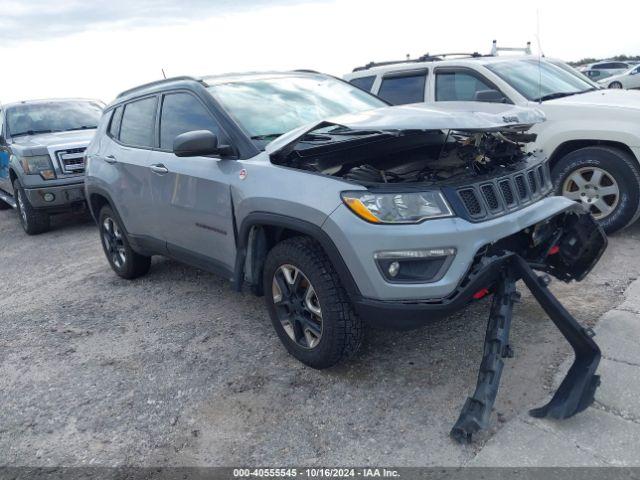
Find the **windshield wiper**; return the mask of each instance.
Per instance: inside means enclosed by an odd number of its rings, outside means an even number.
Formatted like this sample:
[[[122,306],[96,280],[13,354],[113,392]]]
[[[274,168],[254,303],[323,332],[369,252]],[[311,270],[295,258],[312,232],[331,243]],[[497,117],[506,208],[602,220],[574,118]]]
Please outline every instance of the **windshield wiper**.
[[[63,130],[62,131],[69,131],[80,130],[91,129],[95,129],[98,127],[95,125],[82,125],[84,126],[80,126]]]
[[[23,132],[15,133],[11,133],[12,137],[24,135],[33,135],[47,133],[58,132],[61,130],[28,130]]]
[[[257,135],[250,137],[253,140],[272,140],[284,134],[282,133],[273,133],[269,134]]]
[[[545,95],[538,98],[533,99],[533,101],[538,102],[566,97],[578,94],[586,93],[597,89],[594,86],[585,90],[573,92],[556,92]]]

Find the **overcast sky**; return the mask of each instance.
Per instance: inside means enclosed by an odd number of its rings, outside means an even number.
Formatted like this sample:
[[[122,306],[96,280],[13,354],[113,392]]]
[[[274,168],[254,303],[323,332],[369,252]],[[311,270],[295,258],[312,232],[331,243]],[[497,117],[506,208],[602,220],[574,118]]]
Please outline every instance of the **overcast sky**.
[[[559,0],[501,1],[458,0],[446,2],[432,2],[424,0],[133,0],[0,0],[0,101],[6,102],[24,99],[73,96],[97,98],[109,103],[119,91],[162,77],[161,68],[169,75],[199,75],[252,70],[310,68],[341,76],[356,66],[372,60],[396,59],[446,51],[477,51],[487,54],[495,37],[502,45],[523,46],[528,39],[537,48],[537,15],[540,19],[540,43],[546,55],[574,61],[587,56],[604,57],[621,53],[640,55],[640,37],[638,33],[640,1],[616,1],[612,9],[602,2],[563,2]]]

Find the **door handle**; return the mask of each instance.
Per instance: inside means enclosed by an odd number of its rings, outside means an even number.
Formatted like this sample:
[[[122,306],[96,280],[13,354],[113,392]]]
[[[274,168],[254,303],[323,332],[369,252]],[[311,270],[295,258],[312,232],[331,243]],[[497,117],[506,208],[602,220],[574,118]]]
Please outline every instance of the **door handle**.
[[[157,174],[163,175],[169,172],[168,168],[161,164],[155,164],[150,166],[151,171],[152,171]]]
[[[113,155],[109,155],[105,157],[104,156],[104,161],[109,164],[113,164],[117,163],[117,159]]]

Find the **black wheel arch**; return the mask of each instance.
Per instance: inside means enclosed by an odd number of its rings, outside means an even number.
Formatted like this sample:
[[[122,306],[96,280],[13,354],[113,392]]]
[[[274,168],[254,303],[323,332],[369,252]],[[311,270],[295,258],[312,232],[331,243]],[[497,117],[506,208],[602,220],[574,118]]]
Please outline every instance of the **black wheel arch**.
[[[571,140],[564,142],[557,147],[556,148],[549,157],[549,165],[552,170],[557,163],[557,162],[573,151],[588,147],[596,147],[600,146],[619,149],[632,157],[640,164],[640,159],[637,158],[629,146],[622,142],[602,140],[588,139],[579,139],[577,140]]]
[[[342,284],[351,298],[359,296],[359,291],[354,279],[339,251],[328,234],[315,224],[285,215],[266,212],[254,212],[244,218],[239,229],[237,241],[237,252],[234,273],[234,287],[239,292],[246,280],[249,284],[254,294],[262,296],[262,270],[267,253],[275,244],[290,237],[303,235],[311,238],[319,244],[334,266]]]

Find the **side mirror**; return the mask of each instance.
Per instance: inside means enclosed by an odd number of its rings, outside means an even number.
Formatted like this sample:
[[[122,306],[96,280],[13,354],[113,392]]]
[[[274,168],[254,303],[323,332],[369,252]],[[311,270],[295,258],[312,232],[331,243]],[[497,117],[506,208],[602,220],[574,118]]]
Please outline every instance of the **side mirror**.
[[[227,145],[219,145],[217,136],[209,130],[198,130],[183,133],[179,135],[174,139],[173,148],[173,152],[176,156],[181,157],[208,156],[216,155],[220,156],[232,154],[234,149]]]
[[[506,103],[507,99],[502,93],[496,90],[490,89],[488,90],[481,90],[476,92],[474,96],[474,101],[482,102],[495,103]]]

